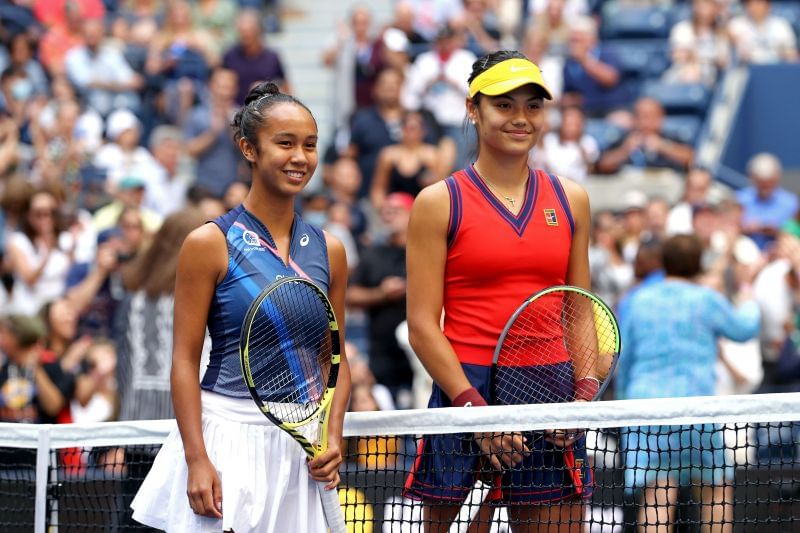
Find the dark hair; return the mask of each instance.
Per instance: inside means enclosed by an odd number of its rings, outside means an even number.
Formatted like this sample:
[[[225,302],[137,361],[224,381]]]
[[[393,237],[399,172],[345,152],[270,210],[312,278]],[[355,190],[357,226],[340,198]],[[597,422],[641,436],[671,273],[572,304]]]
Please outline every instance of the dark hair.
[[[636,254],[634,261],[634,274],[637,280],[641,280],[651,273],[663,268],[663,246],[661,241],[655,237],[641,242]]]
[[[682,234],[671,237],[664,242],[662,251],[663,265],[665,271],[668,276],[673,276],[688,279],[692,278],[701,272],[701,261],[703,250],[703,246],[701,240],[696,235],[690,234]]]
[[[32,207],[33,200],[36,196],[44,194],[49,196],[55,200],[56,204],[55,212],[53,213],[54,229],[56,236],[68,229],[63,214],[61,203],[58,192],[42,186],[41,188],[34,190],[28,198],[20,222],[20,230],[33,242],[36,237],[36,231],[31,223],[29,218]]]
[[[277,85],[273,82],[262,82],[253,87],[247,95],[244,104],[234,117],[230,125],[234,128],[233,138],[237,145],[242,138],[247,140],[258,153],[257,133],[267,122],[265,110],[279,103],[291,103],[299,106],[308,111],[316,125],[316,120],[308,107],[292,95],[281,93]]]

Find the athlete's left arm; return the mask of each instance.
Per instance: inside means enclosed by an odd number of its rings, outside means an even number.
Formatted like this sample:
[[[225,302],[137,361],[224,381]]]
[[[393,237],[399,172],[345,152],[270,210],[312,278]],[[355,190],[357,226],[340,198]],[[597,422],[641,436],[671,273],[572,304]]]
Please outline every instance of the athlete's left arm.
[[[589,290],[591,289],[591,279],[588,256],[589,240],[591,221],[591,213],[588,195],[580,185],[571,180],[559,177],[567,196],[575,225],[566,279],[567,284],[577,286]]]
[[[341,242],[333,236],[325,232],[330,270],[329,290],[328,295],[334,310],[339,327],[341,358],[335,393],[332,402],[328,427],[328,449],[315,459],[309,462],[309,467],[312,478],[319,481],[329,481],[328,488],[336,487],[339,482],[338,468],[342,462],[342,456],[341,447],[344,416],[348,406],[351,387],[350,371],[345,351],[345,313],[344,304],[347,281],[347,263],[345,250]]]

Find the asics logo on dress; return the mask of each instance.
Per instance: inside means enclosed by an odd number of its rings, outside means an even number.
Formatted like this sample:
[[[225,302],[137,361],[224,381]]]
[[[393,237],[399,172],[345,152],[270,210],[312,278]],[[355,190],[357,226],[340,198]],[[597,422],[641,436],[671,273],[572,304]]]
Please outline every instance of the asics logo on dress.
[[[307,234],[303,234],[301,237],[300,242],[300,246],[304,247],[308,245],[310,240],[308,235]]]

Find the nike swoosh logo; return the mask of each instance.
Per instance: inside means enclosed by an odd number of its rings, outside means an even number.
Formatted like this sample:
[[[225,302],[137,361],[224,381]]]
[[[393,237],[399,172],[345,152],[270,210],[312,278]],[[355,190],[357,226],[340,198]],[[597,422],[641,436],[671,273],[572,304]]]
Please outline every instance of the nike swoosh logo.
[[[531,70],[534,68],[532,67],[525,67],[521,66],[519,67],[511,66],[509,70],[513,73],[513,72],[517,72],[525,70]]]

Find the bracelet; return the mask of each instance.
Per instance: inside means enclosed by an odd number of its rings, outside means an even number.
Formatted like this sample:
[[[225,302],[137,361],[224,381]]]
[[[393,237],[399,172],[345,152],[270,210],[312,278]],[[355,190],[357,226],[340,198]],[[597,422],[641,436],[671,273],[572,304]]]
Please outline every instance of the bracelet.
[[[472,388],[467,389],[459,394],[452,400],[451,405],[454,407],[468,407],[487,406],[488,404],[477,390],[473,386]]]
[[[585,377],[578,380],[575,384],[574,391],[575,389],[574,400],[579,400],[592,401],[599,391],[599,380],[593,377]]]

